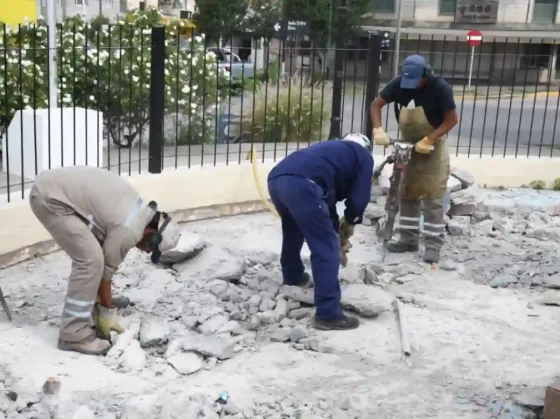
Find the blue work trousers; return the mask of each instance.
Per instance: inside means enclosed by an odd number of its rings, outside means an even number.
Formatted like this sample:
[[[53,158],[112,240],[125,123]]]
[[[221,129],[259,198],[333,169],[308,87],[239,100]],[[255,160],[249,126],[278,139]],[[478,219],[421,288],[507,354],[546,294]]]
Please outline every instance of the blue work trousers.
[[[281,218],[283,236],[281,256],[281,262],[284,284],[289,285],[296,285],[303,280],[304,267],[300,254],[305,239],[311,253],[311,264],[314,283],[314,297],[317,318],[324,320],[338,320],[342,314],[340,304],[341,294],[338,276],[340,260],[340,244],[330,215],[325,193],[322,188],[305,178],[291,175],[286,175],[269,179],[268,184],[269,194]]]

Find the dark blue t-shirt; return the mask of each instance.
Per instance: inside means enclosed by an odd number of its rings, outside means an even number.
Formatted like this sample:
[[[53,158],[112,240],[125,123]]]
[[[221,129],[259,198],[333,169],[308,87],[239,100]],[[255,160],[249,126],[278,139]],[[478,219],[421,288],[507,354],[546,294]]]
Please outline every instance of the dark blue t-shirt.
[[[443,122],[445,113],[454,110],[456,107],[452,89],[446,81],[441,78],[429,77],[427,86],[421,89],[403,89],[400,87],[401,77],[399,76],[390,81],[380,92],[380,97],[388,103],[396,102],[400,106],[405,107],[409,104],[411,100],[414,100],[416,107],[422,106],[429,122],[436,130]]]
[[[358,144],[350,141],[331,140],[318,143],[290,154],[276,165],[269,174],[268,179],[285,175],[294,175],[303,177],[311,180],[324,189],[327,195],[326,199],[330,209],[336,213],[336,203],[345,200],[345,208],[344,216],[350,223],[361,223],[364,211],[369,203],[374,162],[370,152]]]

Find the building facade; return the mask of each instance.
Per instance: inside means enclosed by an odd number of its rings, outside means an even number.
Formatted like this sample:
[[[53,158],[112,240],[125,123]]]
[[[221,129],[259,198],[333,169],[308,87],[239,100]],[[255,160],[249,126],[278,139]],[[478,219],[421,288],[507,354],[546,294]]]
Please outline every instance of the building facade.
[[[556,59],[560,51],[560,0],[402,0],[401,43],[399,61],[409,54],[419,52],[428,58],[436,73],[448,78],[466,79],[471,71],[473,80],[481,82],[509,81],[513,84],[546,83],[560,80],[560,60]],[[393,41],[398,15],[398,0],[375,0],[374,10],[368,17],[368,23],[364,27],[364,32],[375,30],[388,34]],[[483,35],[483,44],[473,50],[467,44],[467,32],[478,29]],[[388,50],[383,56],[383,75],[390,78],[392,65],[388,62],[394,59],[394,55]],[[357,40],[358,48],[367,48],[367,40],[365,36]]]
[[[67,17],[79,14],[83,15],[88,19],[94,18],[100,15],[102,15],[114,21],[118,15],[126,13],[127,9],[127,0],[56,0],[57,21],[61,21]],[[39,10],[39,14],[46,18],[47,15],[47,0],[37,0],[37,6]]]

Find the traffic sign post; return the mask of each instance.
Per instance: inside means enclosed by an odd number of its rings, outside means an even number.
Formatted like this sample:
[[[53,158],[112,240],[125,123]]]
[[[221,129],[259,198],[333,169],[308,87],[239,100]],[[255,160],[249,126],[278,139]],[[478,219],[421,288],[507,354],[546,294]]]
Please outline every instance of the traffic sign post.
[[[482,32],[477,30],[472,30],[467,33],[467,42],[471,49],[470,61],[469,72],[468,85],[469,91],[471,88],[472,75],[474,58],[475,47],[482,45]]]
[[[274,24],[273,27],[275,33],[278,38],[284,39],[289,36],[296,37],[304,35],[308,35],[310,31],[310,26],[309,22],[305,21],[296,20],[282,19]]]

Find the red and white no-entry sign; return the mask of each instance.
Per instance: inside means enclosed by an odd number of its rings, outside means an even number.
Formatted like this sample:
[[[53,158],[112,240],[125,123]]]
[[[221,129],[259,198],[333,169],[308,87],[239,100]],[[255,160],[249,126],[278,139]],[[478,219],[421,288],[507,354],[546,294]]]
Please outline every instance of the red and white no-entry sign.
[[[469,46],[472,47],[476,47],[481,45],[482,41],[482,32],[477,30],[472,30],[467,33],[467,41]]]

